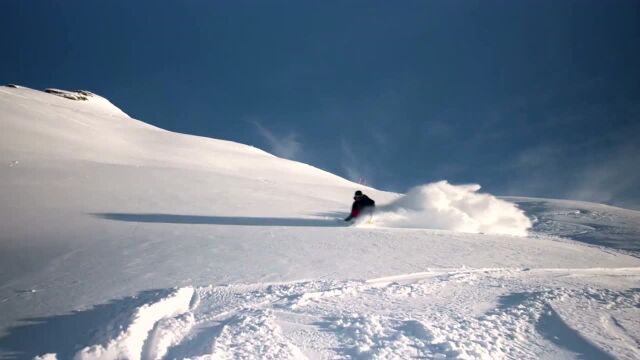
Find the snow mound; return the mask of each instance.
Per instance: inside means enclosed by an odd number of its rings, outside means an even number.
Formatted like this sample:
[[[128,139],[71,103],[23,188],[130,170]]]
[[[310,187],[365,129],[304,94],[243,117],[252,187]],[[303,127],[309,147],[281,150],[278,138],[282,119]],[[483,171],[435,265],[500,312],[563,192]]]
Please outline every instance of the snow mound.
[[[171,295],[155,303],[142,306],[135,312],[131,319],[130,324],[105,346],[96,345],[85,348],[76,354],[75,360],[112,359],[123,359],[140,360],[143,352],[145,341],[157,346],[145,358],[154,359],[160,359],[166,351],[165,347],[171,345],[171,339],[166,336],[159,325],[161,320],[178,316],[188,312],[194,293],[194,288],[186,287],[177,290]],[[153,338],[149,339],[149,333],[155,334]]]
[[[485,233],[527,236],[527,230],[532,226],[530,219],[514,204],[497,198],[493,195],[478,193],[481,187],[477,184],[461,185],[453,185],[444,180],[434,183],[419,186],[412,189],[405,195],[389,204],[378,208],[375,217],[375,225],[387,227],[400,227],[440,229],[471,233]]]
[[[68,91],[57,89],[49,88],[44,91],[48,93],[72,100],[78,100],[87,101],[91,97],[96,95],[92,93],[84,90]]]
[[[108,113],[115,115],[129,117],[126,113],[117,107],[105,98],[89,91],[81,90],[70,91],[53,88],[47,88],[43,92],[65,99],[81,102],[87,104],[83,106],[91,106],[86,110],[97,113]]]

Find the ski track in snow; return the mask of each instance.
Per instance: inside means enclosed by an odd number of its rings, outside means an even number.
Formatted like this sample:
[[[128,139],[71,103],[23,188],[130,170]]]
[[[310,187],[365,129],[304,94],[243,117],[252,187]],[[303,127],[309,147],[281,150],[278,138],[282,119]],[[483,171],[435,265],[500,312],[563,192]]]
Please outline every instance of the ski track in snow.
[[[607,277],[638,284],[640,268],[602,269],[495,269],[437,269],[427,272],[361,281],[315,280],[286,283],[178,288],[164,298],[137,308],[124,324],[105,324],[107,329],[119,329],[96,344],[84,348],[76,353],[75,359],[256,359],[301,359],[308,358],[341,359],[361,358],[366,359],[452,358],[463,359],[527,359],[568,357],[607,359],[614,353],[621,359],[637,359],[640,337],[626,328],[636,326],[640,313],[640,288],[607,289],[592,286],[593,277]],[[470,309],[468,298],[476,299],[478,306]],[[55,354],[43,354],[42,359],[55,358]]]

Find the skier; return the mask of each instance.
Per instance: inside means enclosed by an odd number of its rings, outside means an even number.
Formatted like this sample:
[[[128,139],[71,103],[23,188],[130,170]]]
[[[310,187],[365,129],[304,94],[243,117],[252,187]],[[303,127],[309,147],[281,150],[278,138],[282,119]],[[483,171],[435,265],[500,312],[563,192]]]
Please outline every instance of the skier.
[[[355,192],[354,199],[351,212],[349,216],[343,220],[349,221],[357,217],[362,214],[371,214],[375,206],[375,201],[371,199],[366,195],[363,194],[362,191],[359,190]]]

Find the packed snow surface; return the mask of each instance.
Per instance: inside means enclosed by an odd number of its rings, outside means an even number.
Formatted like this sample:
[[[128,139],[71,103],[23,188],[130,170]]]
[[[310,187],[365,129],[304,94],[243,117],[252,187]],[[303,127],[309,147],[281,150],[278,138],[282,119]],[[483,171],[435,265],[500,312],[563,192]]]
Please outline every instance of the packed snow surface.
[[[478,185],[454,185],[443,181],[418,187],[403,195],[367,188],[308,165],[278,158],[248,145],[169,132],[131,118],[107,100],[89,92],[42,92],[22,87],[2,87],[0,95],[0,358],[13,359],[306,359],[400,359],[421,358],[496,359],[640,359],[640,212],[577,201],[498,197],[480,193]],[[379,209],[373,217],[349,227],[342,219],[347,215],[354,190],[360,189],[375,200]]]

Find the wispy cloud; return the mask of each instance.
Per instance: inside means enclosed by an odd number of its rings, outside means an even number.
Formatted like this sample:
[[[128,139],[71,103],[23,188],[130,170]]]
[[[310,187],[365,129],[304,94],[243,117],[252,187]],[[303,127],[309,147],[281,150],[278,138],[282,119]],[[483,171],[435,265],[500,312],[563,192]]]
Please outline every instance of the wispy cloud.
[[[527,169],[536,169],[554,162],[558,154],[563,152],[563,149],[559,145],[546,144],[526,149],[515,156],[514,163],[515,166]]]
[[[569,151],[579,145],[558,144],[541,146],[525,150],[516,156],[512,164],[512,169],[521,174],[512,183],[507,193],[514,195],[546,196],[611,204],[631,208],[640,209],[640,194],[637,190],[637,185],[640,181],[640,145],[634,141],[613,144],[609,150],[596,155],[587,153],[581,155],[581,151]]]
[[[580,175],[580,181],[575,188],[569,192],[568,197],[612,204],[635,208],[640,208],[640,196],[635,191],[640,180],[640,146],[635,143],[630,143],[617,146],[606,158],[590,164],[581,170]]]
[[[269,151],[273,153],[274,155],[288,159],[300,159],[302,152],[302,148],[301,144],[298,140],[298,134],[291,132],[283,136],[279,135],[268,129],[259,122],[257,121],[252,121],[259,133],[267,142],[270,148]]]
[[[342,167],[344,170],[348,179],[352,181],[360,183],[367,186],[372,186],[371,174],[369,166],[359,158],[353,149],[345,139],[341,139],[342,161]]]

